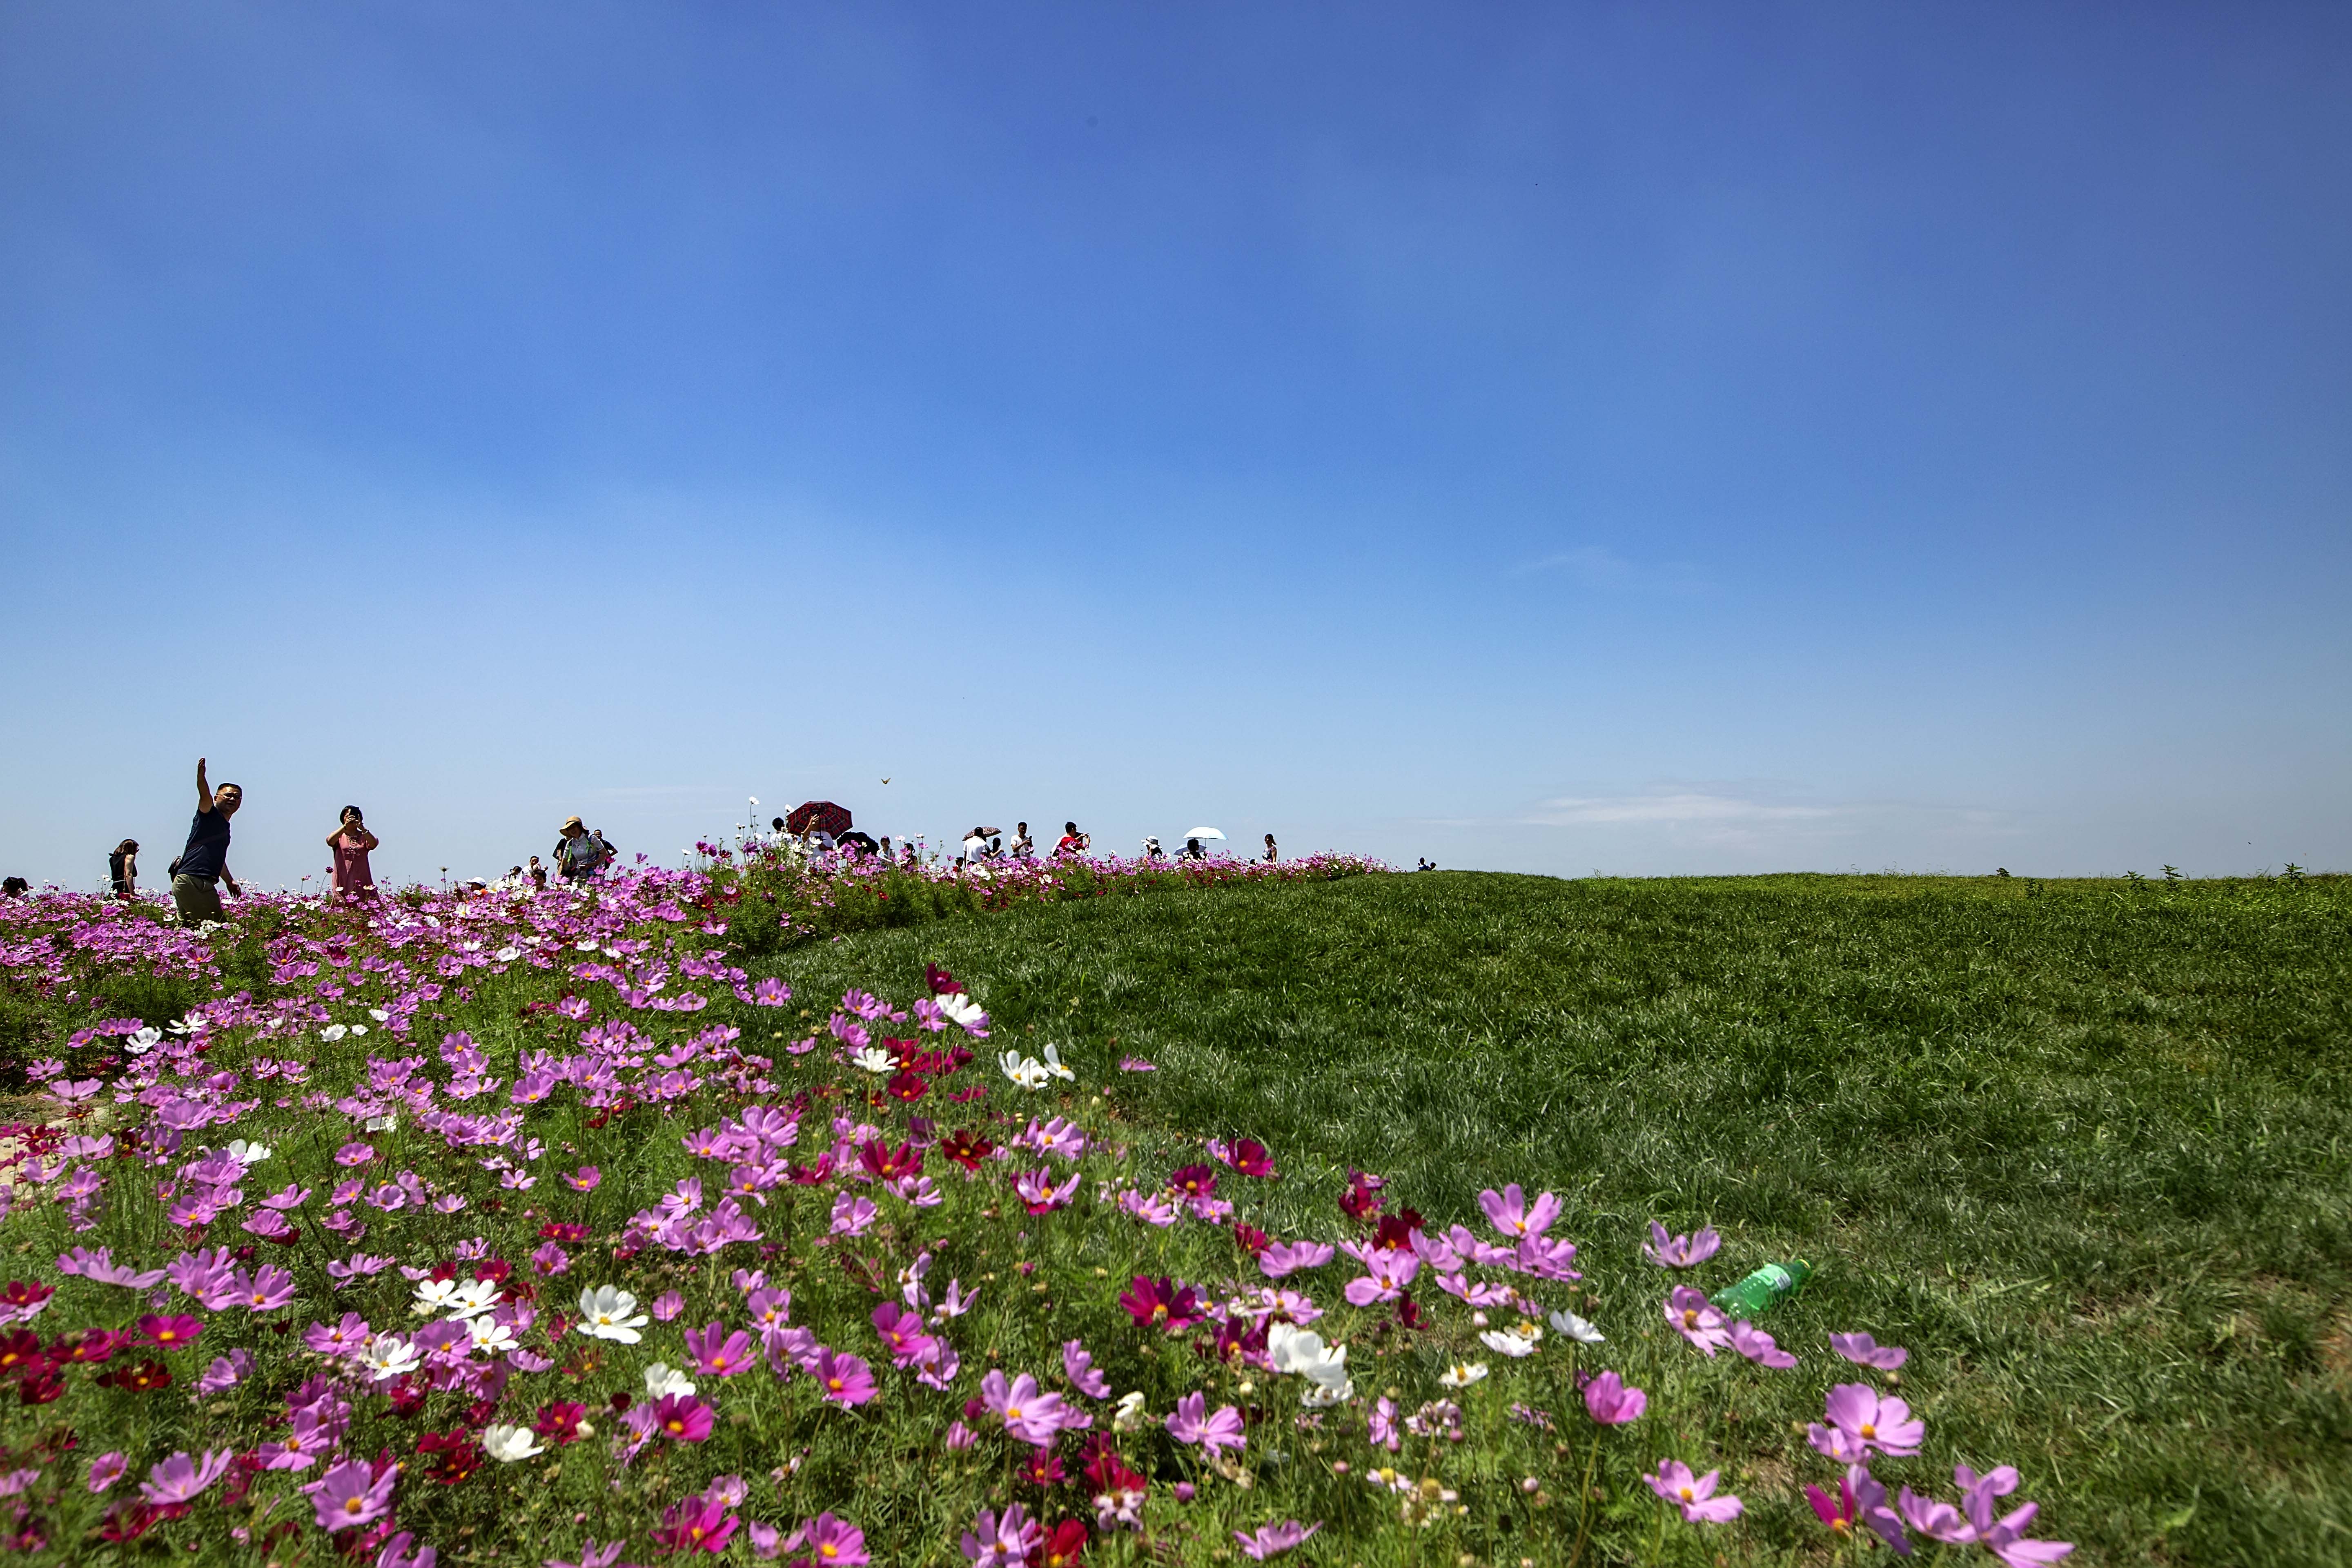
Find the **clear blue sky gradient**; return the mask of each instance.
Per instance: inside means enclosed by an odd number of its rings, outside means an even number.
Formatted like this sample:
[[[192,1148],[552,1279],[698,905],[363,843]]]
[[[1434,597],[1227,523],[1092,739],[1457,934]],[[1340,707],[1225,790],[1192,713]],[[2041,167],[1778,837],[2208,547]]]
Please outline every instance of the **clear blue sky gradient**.
[[[499,872],[581,810],[625,847],[671,859],[698,835],[815,795],[899,834],[1079,817],[1106,848],[1194,826],[1445,864],[1574,873],[1874,868],[2073,873],[2352,864],[2352,9],[2327,5],[1654,6],[120,5],[77,0],[0,9],[1,869],[89,887],[117,837],[141,837],[152,880],[184,833],[198,753],[249,791],[232,863],[266,883],[316,871],[336,806],[365,805],[392,876]]]

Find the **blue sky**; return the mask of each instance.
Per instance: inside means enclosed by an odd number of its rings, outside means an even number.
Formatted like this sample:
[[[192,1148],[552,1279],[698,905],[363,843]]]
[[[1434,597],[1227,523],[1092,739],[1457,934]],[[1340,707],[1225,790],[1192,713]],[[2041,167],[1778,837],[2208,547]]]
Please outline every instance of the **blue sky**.
[[[1251,839],[1559,874],[1876,868],[2072,873],[2352,866],[2352,13],[2339,6],[1355,6],[114,5],[80,1],[0,10],[0,540],[6,551],[0,858],[8,871],[88,886],[126,833],[159,871],[184,828],[197,753],[249,790],[232,864],[268,883],[316,870],[338,805],[364,805],[394,876],[493,872],[547,845],[572,810],[658,858],[743,818],[742,799],[838,798],[878,832],[1081,820],[1108,848],[1208,822]]]

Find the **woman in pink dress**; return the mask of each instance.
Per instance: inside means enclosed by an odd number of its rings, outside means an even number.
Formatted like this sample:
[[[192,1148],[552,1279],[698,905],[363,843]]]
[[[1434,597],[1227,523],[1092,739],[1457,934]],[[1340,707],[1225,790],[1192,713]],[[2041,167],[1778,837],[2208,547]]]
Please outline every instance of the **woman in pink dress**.
[[[338,826],[325,840],[333,854],[333,888],[337,899],[374,899],[376,895],[368,856],[380,841],[364,825],[362,810],[355,805],[345,805]]]

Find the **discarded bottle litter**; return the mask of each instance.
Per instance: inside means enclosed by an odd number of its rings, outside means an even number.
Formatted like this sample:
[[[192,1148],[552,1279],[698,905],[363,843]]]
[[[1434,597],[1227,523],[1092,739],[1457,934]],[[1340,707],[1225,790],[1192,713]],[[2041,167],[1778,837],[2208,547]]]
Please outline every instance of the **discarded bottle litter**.
[[[1744,1279],[1712,1298],[1713,1304],[1731,1317],[1753,1319],[1798,1290],[1813,1273],[1810,1263],[1794,1259],[1787,1265],[1769,1264],[1758,1268]]]

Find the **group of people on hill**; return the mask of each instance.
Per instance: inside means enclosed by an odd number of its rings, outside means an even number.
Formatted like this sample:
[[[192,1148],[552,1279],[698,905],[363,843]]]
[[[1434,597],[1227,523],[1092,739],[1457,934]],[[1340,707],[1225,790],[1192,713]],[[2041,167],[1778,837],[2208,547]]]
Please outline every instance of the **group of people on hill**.
[[[207,759],[198,758],[195,776],[196,807],[184,847],[167,868],[172,900],[184,924],[222,919],[221,889],[235,898],[243,892],[228,864],[233,818],[243,805],[244,791],[236,783],[210,784]],[[332,858],[329,875],[333,895],[339,899],[372,900],[378,897],[369,857],[381,844],[357,805],[345,805],[325,842]],[[619,856],[600,829],[590,829],[575,816],[566,818],[550,858],[562,882],[577,882],[599,877]],[[141,844],[126,837],[107,856],[109,890],[115,899],[129,900],[137,897]],[[518,865],[509,873],[511,882],[547,886],[549,873],[535,854],[527,868]],[[11,896],[29,890],[23,878],[9,878],[5,890]]]
[[[236,898],[243,891],[228,865],[233,819],[244,802],[244,790],[236,783],[209,784],[206,759],[198,758],[195,774],[197,805],[184,847],[168,867],[172,900],[184,924],[222,919],[221,888]],[[509,869],[507,885],[545,889],[552,877],[567,884],[600,878],[618,858],[618,851],[599,830],[574,816],[566,818],[545,864],[538,854]],[[377,895],[369,857],[381,844],[357,805],[346,805],[325,842],[331,855],[331,885],[337,899],[373,900]],[[999,828],[976,826],[964,836],[960,861],[971,865],[999,859],[1035,859],[1037,847],[1025,821],[1017,823],[1009,847]],[[108,856],[108,883],[112,896],[125,900],[137,897],[140,843],[126,837]],[[847,849],[892,859],[892,839],[850,831],[838,836],[814,827],[800,837],[811,850]],[[1051,853],[1055,858],[1081,857],[1091,848],[1091,837],[1067,820]],[[1207,859],[1208,853],[1199,837],[1189,837],[1175,859]],[[9,877],[0,892],[14,898],[30,890],[24,878]],[[1145,858],[1159,859],[1165,854],[1156,836],[1142,840]],[[1264,837],[1264,861],[1278,859],[1276,837],[1270,832]],[[897,852],[910,865],[919,854],[910,839]],[[777,816],[771,825],[780,838],[786,835],[786,820]]]

